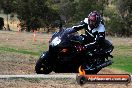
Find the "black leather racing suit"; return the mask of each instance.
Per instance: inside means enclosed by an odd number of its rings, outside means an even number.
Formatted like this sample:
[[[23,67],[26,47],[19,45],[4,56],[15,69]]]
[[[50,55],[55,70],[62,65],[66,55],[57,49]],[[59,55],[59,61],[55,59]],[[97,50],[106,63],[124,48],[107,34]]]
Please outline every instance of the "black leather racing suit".
[[[91,50],[92,50],[96,49],[96,45],[98,44],[102,44],[105,38],[105,28],[102,22],[100,22],[97,28],[95,28],[91,29],[88,24],[88,18],[86,18],[82,21],[81,22],[79,25],[75,26],[73,26],[71,30],[68,30],[69,33],[73,33],[78,31],[82,29],[85,29],[85,34],[87,38],[88,36],[87,40],[88,39],[90,38],[91,42],[85,45],[85,48]]]

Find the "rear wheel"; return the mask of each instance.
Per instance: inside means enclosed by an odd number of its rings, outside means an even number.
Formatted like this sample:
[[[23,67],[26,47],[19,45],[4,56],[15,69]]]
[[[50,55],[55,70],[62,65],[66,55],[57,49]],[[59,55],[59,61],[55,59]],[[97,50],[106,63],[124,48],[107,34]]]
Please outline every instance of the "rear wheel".
[[[49,58],[48,52],[46,52],[42,54],[36,63],[35,70],[37,74],[50,74],[48,73],[52,72],[52,64],[51,66],[48,56]]]

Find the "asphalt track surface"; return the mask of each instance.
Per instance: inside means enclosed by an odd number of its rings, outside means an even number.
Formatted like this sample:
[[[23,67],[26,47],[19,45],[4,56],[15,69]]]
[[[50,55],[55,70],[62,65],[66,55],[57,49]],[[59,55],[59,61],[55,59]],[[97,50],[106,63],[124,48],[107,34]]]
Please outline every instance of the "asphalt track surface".
[[[67,78],[76,79],[77,74],[64,75],[60,74],[56,74],[52,75],[54,74],[50,75],[38,74],[35,74],[31,75],[0,75],[0,79],[7,78],[48,78],[50,79],[54,78],[52,79],[60,78],[64,79],[62,78]]]
[[[44,75],[44,74],[33,74],[33,75],[0,75],[0,79],[8,79],[8,78],[45,78],[45,79],[76,79],[77,76],[77,74],[52,74],[52,75]],[[132,75],[131,75],[131,79],[132,79]],[[131,81],[132,81],[132,80]]]

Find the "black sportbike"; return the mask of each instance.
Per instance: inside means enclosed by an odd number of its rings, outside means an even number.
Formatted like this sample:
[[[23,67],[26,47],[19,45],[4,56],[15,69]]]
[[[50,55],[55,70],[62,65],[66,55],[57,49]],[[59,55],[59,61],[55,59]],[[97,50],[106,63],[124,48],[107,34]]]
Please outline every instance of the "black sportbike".
[[[78,69],[81,65],[83,67],[80,69],[84,69],[85,73],[88,74],[96,74],[103,68],[112,64],[112,62],[111,58],[113,58],[113,57],[110,53],[112,52],[114,47],[113,46],[108,40],[104,40],[104,41],[103,45],[97,45],[97,49],[96,49],[92,51],[86,50],[82,51],[78,50],[80,46],[84,46],[85,45],[84,38],[85,40],[85,35],[80,35],[76,33],[68,34],[67,35],[67,31],[70,31],[70,28],[65,29],[59,30],[59,32],[54,33],[52,37],[49,42],[49,47],[48,51],[42,53],[39,58],[37,62],[36,63],[35,70],[37,74],[48,74],[52,72],[53,71],[56,73],[78,73]]]

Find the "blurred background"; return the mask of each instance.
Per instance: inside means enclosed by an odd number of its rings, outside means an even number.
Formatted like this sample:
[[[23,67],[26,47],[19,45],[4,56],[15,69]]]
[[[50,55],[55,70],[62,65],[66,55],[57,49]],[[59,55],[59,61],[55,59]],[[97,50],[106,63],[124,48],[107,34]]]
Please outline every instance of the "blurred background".
[[[60,23],[65,27],[72,27],[72,26],[77,24],[78,23],[82,20],[84,20],[91,11],[96,10],[101,14],[105,24],[106,30],[106,38],[112,42],[115,48],[112,54],[114,56],[113,61],[114,63],[109,67],[103,70],[102,73],[123,73],[116,70],[118,69],[123,70],[123,71],[132,73],[132,0],[0,0],[0,74],[31,74],[35,73],[34,70],[35,64],[40,54],[48,49],[48,46],[49,40],[54,32],[58,29],[59,29]],[[34,29],[36,31],[33,33]],[[81,32],[83,33],[83,29]]]
[[[51,32],[55,31],[58,26],[59,26],[60,22],[62,23],[64,27],[69,27],[74,25],[78,23],[82,20],[84,20],[91,11],[95,10],[99,11],[103,18],[106,28],[106,35],[122,37],[122,36],[129,37],[132,35],[132,0],[0,0],[0,30],[7,30],[22,31],[26,31],[28,32],[36,30],[44,32]]]

